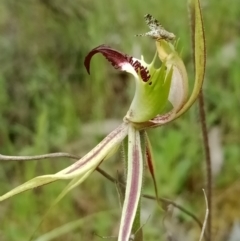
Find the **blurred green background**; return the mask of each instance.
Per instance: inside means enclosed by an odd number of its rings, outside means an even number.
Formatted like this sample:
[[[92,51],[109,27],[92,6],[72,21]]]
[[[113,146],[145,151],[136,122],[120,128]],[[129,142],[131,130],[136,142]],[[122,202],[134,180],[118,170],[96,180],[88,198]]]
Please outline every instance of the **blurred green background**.
[[[63,151],[81,156],[89,151],[109,132],[119,123],[126,112],[133,96],[134,86],[131,76],[114,70],[102,56],[94,56],[91,66],[91,76],[87,75],[83,65],[84,58],[91,49],[104,43],[137,57],[143,54],[149,63],[155,52],[153,41],[147,38],[138,38],[133,35],[148,31],[143,18],[144,14],[151,13],[170,31],[175,33],[181,39],[182,55],[189,73],[191,87],[193,82],[193,69],[187,6],[187,0],[170,1],[150,0],[146,1],[130,0],[73,0],[69,1],[57,0],[0,0],[0,153],[7,155],[36,155],[50,152]],[[234,234],[233,227],[240,228],[237,222],[240,218],[240,204],[239,200],[240,188],[240,57],[240,13],[239,0],[212,0],[202,2],[207,44],[207,66],[204,90],[214,178],[213,235],[215,241],[230,240]],[[162,197],[167,197],[181,204],[203,219],[205,211],[205,205],[202,189],[205,185],[204,157],[197,103],[190,111],[175,122],[149,132],[154,151],[158,185]],[[63,225],[78,220],[75,229],[52,240],[102,240],[101,236],[116,236],[119,224],[120,210],[115,186],[98,173],[94,173],[84,183],[69,194],[54,208],[38,230],[36,237],[42,237],[41,241],[45,241],[43,234]],[[67,182],[59,182],[18,195],[0,204],[0,241],[28,240],[51,203],[65,186]],[[166,216],[153,201],[143,200],[143,220],[146,240],[167,240],[166,235],[171,234],[179,240],[198,240],[200,231],[196,224],[187,216],[176,210]],[[65,159],[55,159],[29,162],[1,162],[0,167],[0,195],[37,175],[57,172],[73,161]],[[123,164],[120,153],[101,166],[114,177],[123,172]],[[154,194],[153,185],[149,176],[145,176],[144,193]]]

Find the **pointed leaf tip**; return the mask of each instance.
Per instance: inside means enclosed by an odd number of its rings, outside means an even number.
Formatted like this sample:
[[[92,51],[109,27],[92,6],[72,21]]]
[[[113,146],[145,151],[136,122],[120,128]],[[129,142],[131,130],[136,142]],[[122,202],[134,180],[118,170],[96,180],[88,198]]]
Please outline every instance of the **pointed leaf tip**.
[[[131,57],[118,51],[106,45],[101,45],[91,50],[85,58],[84,65],[89,75],[90,73],[90,63],[92,58],[95,54],[100,53],[110,62],[115,69],[121,69],[122,71],[122,66],[125,64],[129,64],[130,58]]]

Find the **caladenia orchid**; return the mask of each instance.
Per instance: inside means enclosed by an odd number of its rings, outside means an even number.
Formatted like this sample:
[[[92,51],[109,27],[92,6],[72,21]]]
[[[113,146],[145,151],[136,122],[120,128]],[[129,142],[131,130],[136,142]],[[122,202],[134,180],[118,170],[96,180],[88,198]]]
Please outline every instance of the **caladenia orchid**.
[[[188,99],[188,78],[185,66],[177,51],[171,41],[175,36],[167,31],[155,20],[150,15],[146,15],[146,21],[152,31],[144,35],[154,37],[156,48],[156,54],[152,62],[148,65],[144,60],[144,58],[138,59],[122,53],[106,45],[101,45],[91,50],[85,59],[84,65],[90,74],[90,63],[91,59],[95,54],[100,53],[118,70],[128,72],[134,76],[136,87],[134,98],[127,113],[123,119],[123,123],[102,140],[98,145],[78,161],[66,168],[54,174],[48,175],[38,176],[6,193],[0,197],[0,201],[27,190],[49,183],[59,180],[68,179],[72,179],[66,188],[57,199],[58,201],[68,192],[86,179],[102,162],[112,155],[118,150],[122,143],[124,143],[125,157],[127,165],[126,184],[122,209],[122,213],[118,238],[119,241],[127,241],[134,236],[140,228],[140,200],[142,188],[142,180],[146,161],[154,181],[155,189],[157,191],[154,174],[151,147],[146,131],[149,128],[160,126],[174,120],[187,111],[197,98],[202,86],[204,76],[205,64],[205,50],[204,33],[199,0],[192,0],[190,3],[193,25],[193,37],[195,72],[195,81],[193,91]],[[160,68],[156,69],[154,65],[156,58],[159,58],[162,64]],[[164,113],[165,108],[168,103],[172,105],[171,109]]]

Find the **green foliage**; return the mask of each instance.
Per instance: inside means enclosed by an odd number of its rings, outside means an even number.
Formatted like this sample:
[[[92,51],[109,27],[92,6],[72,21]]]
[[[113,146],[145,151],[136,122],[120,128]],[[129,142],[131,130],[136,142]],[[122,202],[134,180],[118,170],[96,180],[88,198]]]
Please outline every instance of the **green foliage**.
[[[2,0],[0,4],[0,63],[0,153],[12,155],[29,154],[39,154],[52,151],[74,150],[75,154],[86,153],[94,144],[89,147],[78,141],[82,139],[87,142],[87,137],[80,135],[85,123],[96,119],[121,118],[126,111],[130,101],[127,88],[132,84],[125,75],[114,72],[103,61],[93,60],[94,65],[99,69],[96,76],[88,77],[83,68],[83,60],[89,49],[104,42],[130,53],[138,55],[142,52],[147,55],[147,63],[151,60],[155,50],[148,47],[149,40],[142,38],[142,45],[137,44],[134,35],[146,28],[142,16],[149,12],[157,18],[172,32],[181,38],[180,44],[183,48],[183,57],[189,71],[192,67],[190,41],[187,19],[186,1],[154,1],[140,2],[136,0],[128,1],[98,1],[76,0],[67,2],[62,0],[56,1],[26,1]],[[209,127],[216,126],[221,130],[223,143],[224,163],[221,171],[216,180],[216,189],[228,187],[239,178],[240,165],[239,132],[240,61],[238,57],[240,53],[239,20],[240,10],[237,0],[229,2],[223,0],[203,2],[207,49],[207,68],[204,88],[206,100],[206,108]],[[153,133],[151,137],[155,158],[160,195],[175,196],[181,193],[188,205],[192,200],[192,206],[196,207],[204,181],[201,172],[203,157],[196,107],[174,123]],[[31,193],[25,193],[0,206],[0,239],[4,241],[27,240],[51,203],[64,187],[64,182],[37,189]],[[116,192],[106,180],[95,175],[71,196],[64,199],[55,209],[39,232],[44,233],[63,224],[105,208],[109,205],[117,205]],[[63,160],[55,160],[50,163],[46,160],[41,163],[1,163],[0,172],[1,194],[36,175],[55,172],[68,164]],[[89,241],[100,238],[90,236],[94,224],[97,233],[108,236],[112,231],[105,228],[110,219],[100,218],[93,222],[88,222],[88,227],[80,230]],[[117,162],[104,165],[109,171],[121,172]],[[57,240],[79,240],[79,236],[73,234]],[[145,190],[149,190],[152,183],[146,178]],[[161,236],[157,226],[153,226],[158,236],[150,240],[155,240]],[[100,136],[92,136],[92,144]],[[95,200],[86,204],[82,199]],[[199,195],[188,194],[197,190]],[[161,222],[159,218],[155,224]]]

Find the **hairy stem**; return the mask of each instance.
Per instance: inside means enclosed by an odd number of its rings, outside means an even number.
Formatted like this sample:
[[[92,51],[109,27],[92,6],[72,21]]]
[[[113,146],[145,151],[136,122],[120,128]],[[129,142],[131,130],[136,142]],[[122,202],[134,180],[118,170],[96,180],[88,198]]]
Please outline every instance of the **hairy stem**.
[[[212,225],[212,174],[211,161],[209,144],[207,128],[206,122],[206,118],[204,106],[204,101],[203,92],[201,89],[198,100],[199,107],[199,111],[203,140],[205,156],[206,174],[206,183],[207,197],[209,213],[208,216],[207,230],[208,236],[208,240],[211,241]]]

